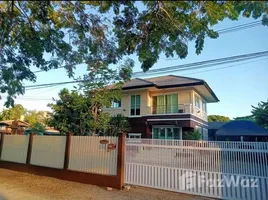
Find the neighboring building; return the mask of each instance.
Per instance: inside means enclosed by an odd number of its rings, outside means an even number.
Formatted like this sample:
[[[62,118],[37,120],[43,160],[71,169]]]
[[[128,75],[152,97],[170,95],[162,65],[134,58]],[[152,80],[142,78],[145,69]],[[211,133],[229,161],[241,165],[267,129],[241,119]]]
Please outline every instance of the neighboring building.
[[[213,141],[217,140],[216,139],[216,131],[225,124],[229,122],[208,122],[208,140]]]
[[[25,135],[30,135],[28,134],[33,133],[39,135],[44,135],[55,136],[59,136],[61,135],[60,132],[52,127],[46,127],[44,131],[42,130],[34,130],[30,128],[26,129],[24,132]]]
[[[216,132],[216,140],[221,141],[262,141],[267,142],[268,140],[268,131],[266,130],[262,127],[251,121],[247,120],[235,120],[227,123],[220,127]]]
[[[46,127],[45,130],[44,135],[58,136],[62,135],[59,133],[61,132],[57,130],[52,127]]]
[[[3,121],[0,121],[0,133],[11,134],[24,134],[24,130],[29,127],[29,124],[26,122],[19,120],[7,120]]]
[[[187,131],[191,131],[197,128],[203,135],[204,140],[208,139],[207,129],[208,125],[207,118],[207,103],[219,102],[218,99],[212,90],[204,80],[178,76],[170,75],[168,76],[164,76],[144,79],[136,78],[128,82],[123,85],[123,96],[121,101],[113,101],[111,108],[105,108],[104,111],[109,113],[112,115],[121,114],[129,118],[132,130],[131,132],[136,134],[141,133],[142,138],[165,139],[183,139],[183,133]]]

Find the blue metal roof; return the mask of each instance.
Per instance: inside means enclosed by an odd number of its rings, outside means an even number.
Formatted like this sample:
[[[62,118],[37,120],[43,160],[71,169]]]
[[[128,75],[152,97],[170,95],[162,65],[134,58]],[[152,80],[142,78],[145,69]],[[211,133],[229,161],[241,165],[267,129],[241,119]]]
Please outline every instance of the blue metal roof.
[[[227,123],[221,127],[216,131],[216,136],[268,136],[268,131],[264,129],[264,128],[251,121],[245,120],[234,120],[236,121],[231,121]]]
[[[217,129],[217,130],[221,127],[227,123],[229,122],[208,122],[208,129]]]

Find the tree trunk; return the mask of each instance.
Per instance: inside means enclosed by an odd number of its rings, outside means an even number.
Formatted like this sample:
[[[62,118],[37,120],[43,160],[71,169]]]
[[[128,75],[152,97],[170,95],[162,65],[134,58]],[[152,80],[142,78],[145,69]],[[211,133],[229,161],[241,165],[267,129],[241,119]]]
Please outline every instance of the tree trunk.
[[[97,126],[96,128],[97,120],[98,115],[97,114],[98,108],[94,106],[92,106],[92,112],[94,121],[94,125],[92,133],[92,136],[95,136],[97,131]]]

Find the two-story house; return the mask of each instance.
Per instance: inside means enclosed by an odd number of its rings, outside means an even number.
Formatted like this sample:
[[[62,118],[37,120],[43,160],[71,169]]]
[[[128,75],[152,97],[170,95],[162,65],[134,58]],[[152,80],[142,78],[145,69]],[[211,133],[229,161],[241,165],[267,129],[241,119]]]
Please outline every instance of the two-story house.
[[[172,75],[164,76],[144,79],[136,78],[131,80],[123,85],[123,95],[121,101],[113,101],[111,108],[105,108],[105,112],[108,112],[112,115],[121,114],[128,117],[132,128],[131,133],[141,133],[141,138],[166,139],[182,139],[184,132],[198,129],[203,135],[205,140],[207,137],[207,129],[208,125],[207,118],[207,103],[218,102],[219,100],[212,90],[204,80],[197,79]]]

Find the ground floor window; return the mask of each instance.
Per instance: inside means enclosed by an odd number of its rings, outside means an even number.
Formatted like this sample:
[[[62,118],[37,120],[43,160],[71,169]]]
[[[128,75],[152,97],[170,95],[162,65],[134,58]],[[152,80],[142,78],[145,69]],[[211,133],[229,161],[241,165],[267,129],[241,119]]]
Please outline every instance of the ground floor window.
[[[208,141],[208,129],[207,128],[203,128],[199,126],[195,126],[197,127],[195,128],[200,134],[200,139],[203,140]]]
[[[203,130],[202,135],[203,136],[203,140],[208,141],[208,129],[204,128],[201,130]]]
[[[152,130],[152,138],[155,139],[182,139],[181,128],[179,127],[153,127]]]

